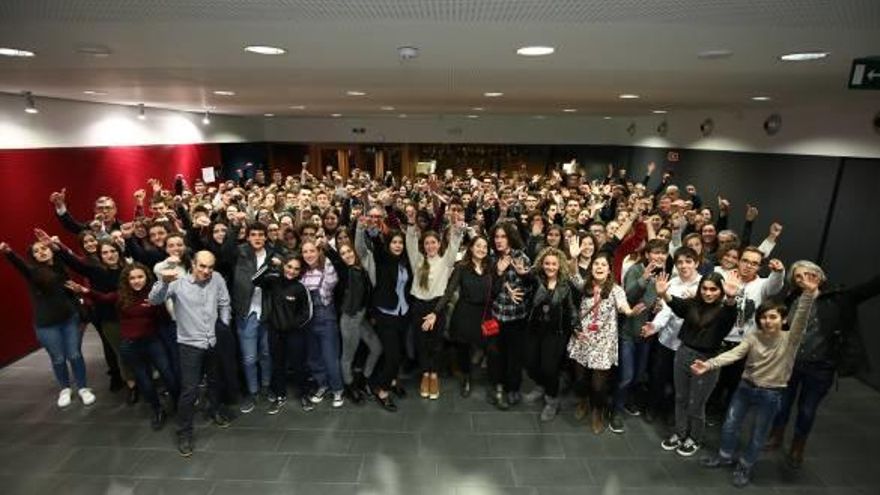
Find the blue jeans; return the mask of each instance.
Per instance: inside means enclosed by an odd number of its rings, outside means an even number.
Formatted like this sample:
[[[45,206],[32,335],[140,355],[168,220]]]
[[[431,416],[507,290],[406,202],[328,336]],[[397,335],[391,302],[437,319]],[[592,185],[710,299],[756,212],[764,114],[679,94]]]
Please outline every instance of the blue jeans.
[[[121,339],[120,346],[120,353],[123,360],[131,369],[134,374],[137,385],[140,391],[156,412],[160,407],[159,398],[154,386],[151,374],[151,366],[156,368],[170,394],[177,401],[179,394],[179,387],[177,379],[170,364],[167,352],[157,335],[135,340]]]
[[[179,386],[180,369],[179,354],[177,339],[177,328],[176,321],[170,320],[159,325],[159,335],[160,341],[165,350],[170,365]]]
[[[68,320],[55,325],[34,327],[38,342],[46,349],[50,357],[54,374],[59,385],[63,388],[70,388],[70,383],[67,362],[69,361],[72,368],[77,387],[81,389],[87,387],[85,363],[81,351],[82,336],[78,327],[79,317],[75,315]]]
[[[794,428],[794,437],[804,439],[808,437],[814,423],[818,406],[827,394],[833,384],[835,371],[831,365],[826,365],[796,362],[783,397],[781,408],[774,421],[774,427],[784,428],[788,422],[795,399],[797,399],[797,413]]]
[[[747,445],[740,458],[740,463],[747,467],[752,467],[757,460],[769,434],[774,419],[781,406],[784,389],[770,389],[758,387],[742,379],[734,394],[722,428],[719,455],[723,458],[728,459],[732,458],[738,443],[740,430],[743,421],[751,409],[755,409],[755,417],[751,435]]]
[[[309,368],[312,375],[319,387],[325,387],[334,392],[343,391],[343,384],[341,376],[340,359],[340,333],[336,319],[334,306],[325,306],[314,304],[313,317],[307,328],[307,356]]]
[[[248,317],[238,319],[238,333],[240,342],[242,363],[248,394],[255,395],[260,391],[260,385],[267,388],[270,384],[271,370],[271,360],[268,342],[268,332],[266,326],[260,322],[255,313],[251,313]],[[259,375],[256,367],[259,361]]]
[[[621,412],[627,400],[630,388],[638,379],[646,373],[651,341],[647,341],[640,339],[637,341],[621,338],[619,341],[619,353],[618,380],[614,395],[614,412]]]

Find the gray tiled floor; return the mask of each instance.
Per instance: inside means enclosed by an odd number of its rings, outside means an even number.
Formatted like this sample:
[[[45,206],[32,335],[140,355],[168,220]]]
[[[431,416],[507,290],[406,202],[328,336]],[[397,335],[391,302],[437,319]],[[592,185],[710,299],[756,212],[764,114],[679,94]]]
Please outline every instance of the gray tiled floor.
[[[725,473],[701,470],[695,459],[683,460],[658,448],[663,430],[629,417],[627,434],[592,436],[585,424],[574,421],[570,405],[553,423],[539,424],[535,407],[525,407],[501,413],[485,403],[481,387],[468,399],[460,399],[453,383],[447,383],[440,401],[429,402],[413,397],[400,402],[401,412],[390,415],[372,404],[333,411],[326,404],[308,414],[291,405],[279,416],[271,417],[259,410],[237,419],[228,431],[201,424],[197,429],[197,450],[192,459],[182,459],[176,453],[171,426],[155,434],[147,426],[148,414],[144,406],[126,407],[120,397],[107,392],[98,342],[90,331],[83,348],[99,402],[88,409],[77,403],[62,412],[54,406],[55,392],[46,354],[40,351],[0,371],[0,494],[72,493],[205,494],[275,493],[500,495],[505,494],[554,495],[590,493],[648,495],[714,493],[743,493],[730,487]],[[844,379],[823,406],[807,451],[806,467],[797,473],[785,468],[778,455],[768,455],[758,465],[754,485],[747,492],[793,495],[859,494],[880,493],[880,424],[880,394],[857,382]]]

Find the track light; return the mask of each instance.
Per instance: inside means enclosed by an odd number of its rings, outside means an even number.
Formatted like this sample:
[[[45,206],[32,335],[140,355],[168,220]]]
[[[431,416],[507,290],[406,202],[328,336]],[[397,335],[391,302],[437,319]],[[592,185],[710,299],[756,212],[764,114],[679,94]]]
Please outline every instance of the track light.
[[[141,104],[138,104],[138,119],[142,120],[146,120],[145,107],[143,103],[139,103]]]
[[[209,125],[211,121],[210,120],[209,111],[207,110],[205,110],[203,119],[202,120],[203,125]]]
[[[26,103],[25,112],[31,114],[36,114],[40,112],[36,107],[34,98],[30,90],[23,93]]]

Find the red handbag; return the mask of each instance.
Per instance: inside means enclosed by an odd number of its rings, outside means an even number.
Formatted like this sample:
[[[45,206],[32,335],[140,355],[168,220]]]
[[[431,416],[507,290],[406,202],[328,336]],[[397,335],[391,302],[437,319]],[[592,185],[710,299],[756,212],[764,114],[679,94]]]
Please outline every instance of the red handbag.
[[[485,338],[496,336],[500,333],[500,324],[496,318],[486,318],[488,313],[489,303],[491,300],[491,274],[490,279],[489,289],[487,292],[487,296],[486,305],[483,312],[481,326],[482,336]]]

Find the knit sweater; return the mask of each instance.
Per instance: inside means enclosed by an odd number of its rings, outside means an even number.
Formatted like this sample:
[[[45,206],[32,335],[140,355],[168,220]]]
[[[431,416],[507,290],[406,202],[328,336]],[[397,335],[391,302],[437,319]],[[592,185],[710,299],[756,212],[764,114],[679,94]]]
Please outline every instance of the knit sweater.
[[[759,330],[746,335],[742,342],[734,348],[707,361],[708,366],[713,369],[730,364],[744,357],[746,362],[742,378],[758,387],[771,388],[783,388],[787,386],[813,303],[814,297],[810,294],[802,294],[799,299],[789,330],[768,334]]]
[[[409,226],[406,231],[406,248],[414,278],[411,289],[411,293],[415,298],[426,301],[442,297],[445,292],[446,286],[451,276],[457,254],[461,244],[463,233],[461,229],[453,228],[449,244],[444,255],[427,258],[428,268],[428,280],[427,287],[423,287],[419,282],[419,272],[426,257],[419,251],[419,236],[414,226]]]

